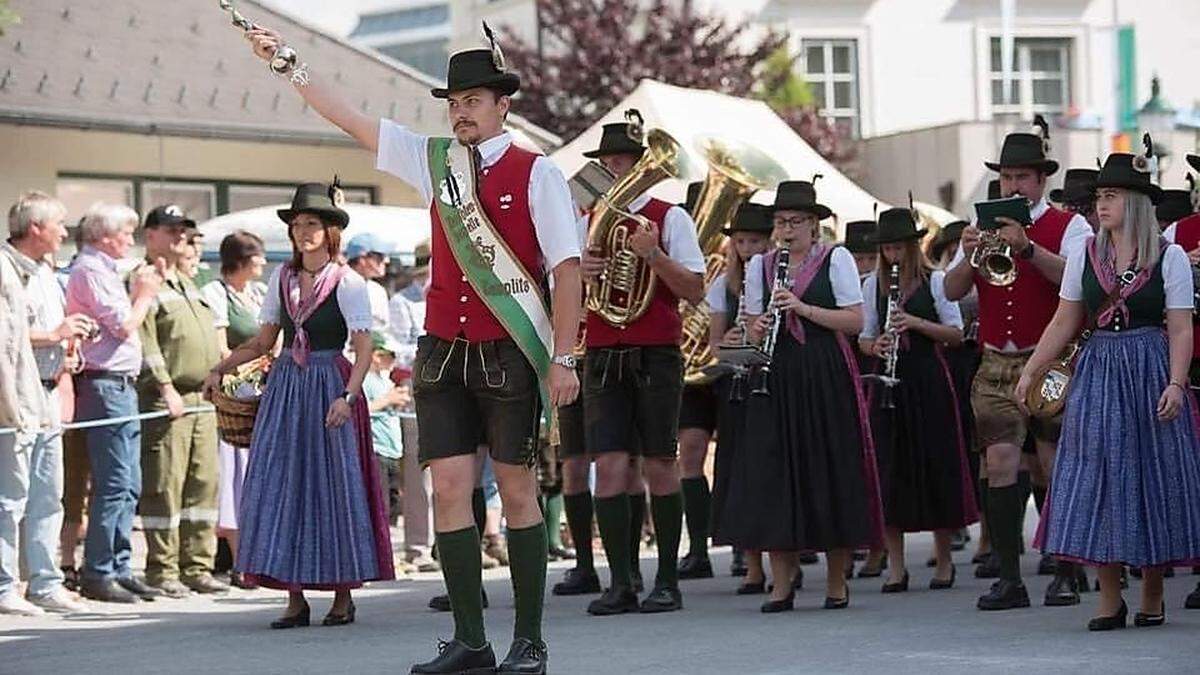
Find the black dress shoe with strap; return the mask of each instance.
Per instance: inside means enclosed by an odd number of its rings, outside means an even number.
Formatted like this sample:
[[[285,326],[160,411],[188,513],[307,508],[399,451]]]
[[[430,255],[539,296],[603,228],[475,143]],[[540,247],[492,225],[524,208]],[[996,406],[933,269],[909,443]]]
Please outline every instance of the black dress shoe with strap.
[[[566,571],[562,580],[552,587],[552,594],[559,596],[569,596],[600,593],[602,590],[599,578],[594,569],[583,569],[576,567]]]
[[[1114,615],[1094,618],[1089,621],[1088,626],[1088,631],[1106,631],[1126,628],[1127,622],[1127,606],[1123,600],[1118,612]]]
[[[322,626],[339,626],[354,623],[356,614],[356,607],[352,600],[348,606],[347,611],[343,614],[334,614],[331,610],[324,618],[322,622]]]
[[[977,608],[986,611],[995,611],[1029,607],[1030,603],[1027,591],[1023,583],[1019,580],[1000,579],[993,584],[989,592],[978,599]]]
[[[495,670],[496,675],[545,675],[548,661],[548,651],[545,643],[541,641],[535,641],[524,638],[516,638],[512,644],[505,658]]]
[[[885,594],[899,593],[908,591],[910,578],[909,574],[906,569],[900,581],[896,582],[889,582],[882,585],[881,592]]]
[[[826,597],[824,601],[823,608],[829,610],[837,610],[849,608],[849,602],[850,588],[847,584],[845,587],[845,596],[841,598]]]
[[[310,625],[310,608],[306,603],[302,610],[296,614],[286,615],[275,620],[270,623],[270,628],[275,629],[287,629],[299,627],[306,627]]]
[[[489,642],[479,648],[473,649],[457,639],[449,642],[439,641],[438,656],[427,662],[413,665],[409,672],[414,675],[493,675],[496,671],[496,663],[495,654]]]
[[[1139,611],[1135,613],[1134,622],[1134,627],[1153,627],[1162,626],[1165,622],[1165,602],[1163,602],[1161,611],[1156,614],[1147,614]]]
[[[610,587],[598,598],[590,603],[587,608],[588,613],[597,616],[608,616],[639,611],[638,597],[631,587]]]
[[[654,589],[648,594],[639,607],[640,613],[661,613],[681,610],[683,606],[681,592],[677,586],[657,585]]]
[[[935,576],[931,580],[929,586],[930,590],[943,590],[953,588],[956,578],[956,567],[951,567],[951,574],[949,579],[940,579]]]
[[[778,600],[769,600],[762,604],[760,610],[763,613],[780,613],[794,610],[795,593],[793,589],[784,599]]]
[[[751,595],[762,594],[766,592],[766,587],[765,580],[757,582],[745,582],[738,587],[735,592],[736,595]]]

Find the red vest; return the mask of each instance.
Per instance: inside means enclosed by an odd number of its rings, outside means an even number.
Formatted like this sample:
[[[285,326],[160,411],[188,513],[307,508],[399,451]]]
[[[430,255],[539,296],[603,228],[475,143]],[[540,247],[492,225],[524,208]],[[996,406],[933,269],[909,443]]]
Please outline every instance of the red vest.
[[[427,296],[425,327],[428,333],[445,340],[462,337],[471,342],[491,341],[508,337],[508,333],[472,288],[455,259],[445,235],[436,203],[431,205],[432,232],[431,241],[432,274]],[[530,210],[528,197],[531,173],[537,155],[511,144],[498,161],[481,172],[477,191],[481,207],[504,241],[533,279],[540,284],[542,256]],[[443,186],[437,185],[434,189],[434,200],[439,198]]]
[[[1200,247],[1200,213],[1188,216],[1176,222],[1175,229],[1174,243],[1178,244],[1186,253]],[[1193,338],[1193,359],[1200,358],[1200,322],[1194,321]]]
[[[678,309],[678,299],[664,281],[657,279],[649,306],[641,317],[624,328],[617,328],[607,323],[593,312],[587,312],[586,343],[589,348],[620,345],[633,346],[649,346],[678,345],[681,335],[681,320]],[[654,222],[659,227],[660,243],[665,250],[665,218],[672,204],[652,198],[638,213]]]
[[[1003,349],[1010,341],[1020,350],[1034,347],[1055,313],[1058,303],[1058,285],[1046,279],[1029,261],[1015,257],[1017,277],[1014,283],[1006,287],[992,286],[977,276],[975,282],[979,300],[979,338],[982,343]],[[1073,214],[1050,207],[1026,232],[1030,239],[1042,247],[1057,254],[1060,250],[1064,235]]]

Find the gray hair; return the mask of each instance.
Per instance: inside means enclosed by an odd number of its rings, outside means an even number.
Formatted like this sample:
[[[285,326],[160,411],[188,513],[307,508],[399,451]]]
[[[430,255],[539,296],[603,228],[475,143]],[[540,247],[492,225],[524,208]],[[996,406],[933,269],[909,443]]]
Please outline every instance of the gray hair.
[[[23,238],[34,223],[46,223],[58,218],[63,218],[66,214],[66,209],[62,202],[46,193],[36,190],[29,190],[19,195],[18,200],[11,206],[8,216],[8,223],[10,235],[14,240]]]
[[[1122,235],[1126,242],[1135,246],[1137,253],[1137,269],[1148,269],[1157,264],[1160,256],[1160,229],[1153,204],[1147,195],[1131,190],[1125,190],[1125,207],[1123,216]],[[1107,256],[1110,233],[1102,226],[1096,234],[1097,252]]]
[[[128,225],[137,226],[139,219],[138,215],[131,207],[121,204],[97,202],[88,209],[80,223],[80,234],[84,243],[96,243],[107,237],[114,235]]]

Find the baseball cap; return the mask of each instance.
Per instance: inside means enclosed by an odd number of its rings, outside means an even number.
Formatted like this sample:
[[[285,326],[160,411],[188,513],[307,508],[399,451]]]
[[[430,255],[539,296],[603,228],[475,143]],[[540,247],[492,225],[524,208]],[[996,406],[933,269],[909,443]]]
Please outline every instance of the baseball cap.
[[[195,229],[197,227],[195,221],[187,217],[182,208],[174,204],[157,206],[146,214],[144,228],[150,228],[165,225],[182,224],[186,227]]]
[[[344,254],[347,260],[352,260],[374,252],[388,257],[393,251],[393,245],[382,237],[372,232],[365,232],[356,235],[349,240],[344,250]]]

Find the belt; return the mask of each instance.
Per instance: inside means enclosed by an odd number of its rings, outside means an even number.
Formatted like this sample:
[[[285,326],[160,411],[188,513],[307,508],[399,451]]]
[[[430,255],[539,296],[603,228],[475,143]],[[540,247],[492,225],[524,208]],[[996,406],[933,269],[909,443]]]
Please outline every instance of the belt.
[[[116,381],[128,384],[133,384],[136,380],[136,375],[126,373],[122,373],[107,371],[85,370],[76,374],[75,377],[84,379],[99,380],[107,380]]]

